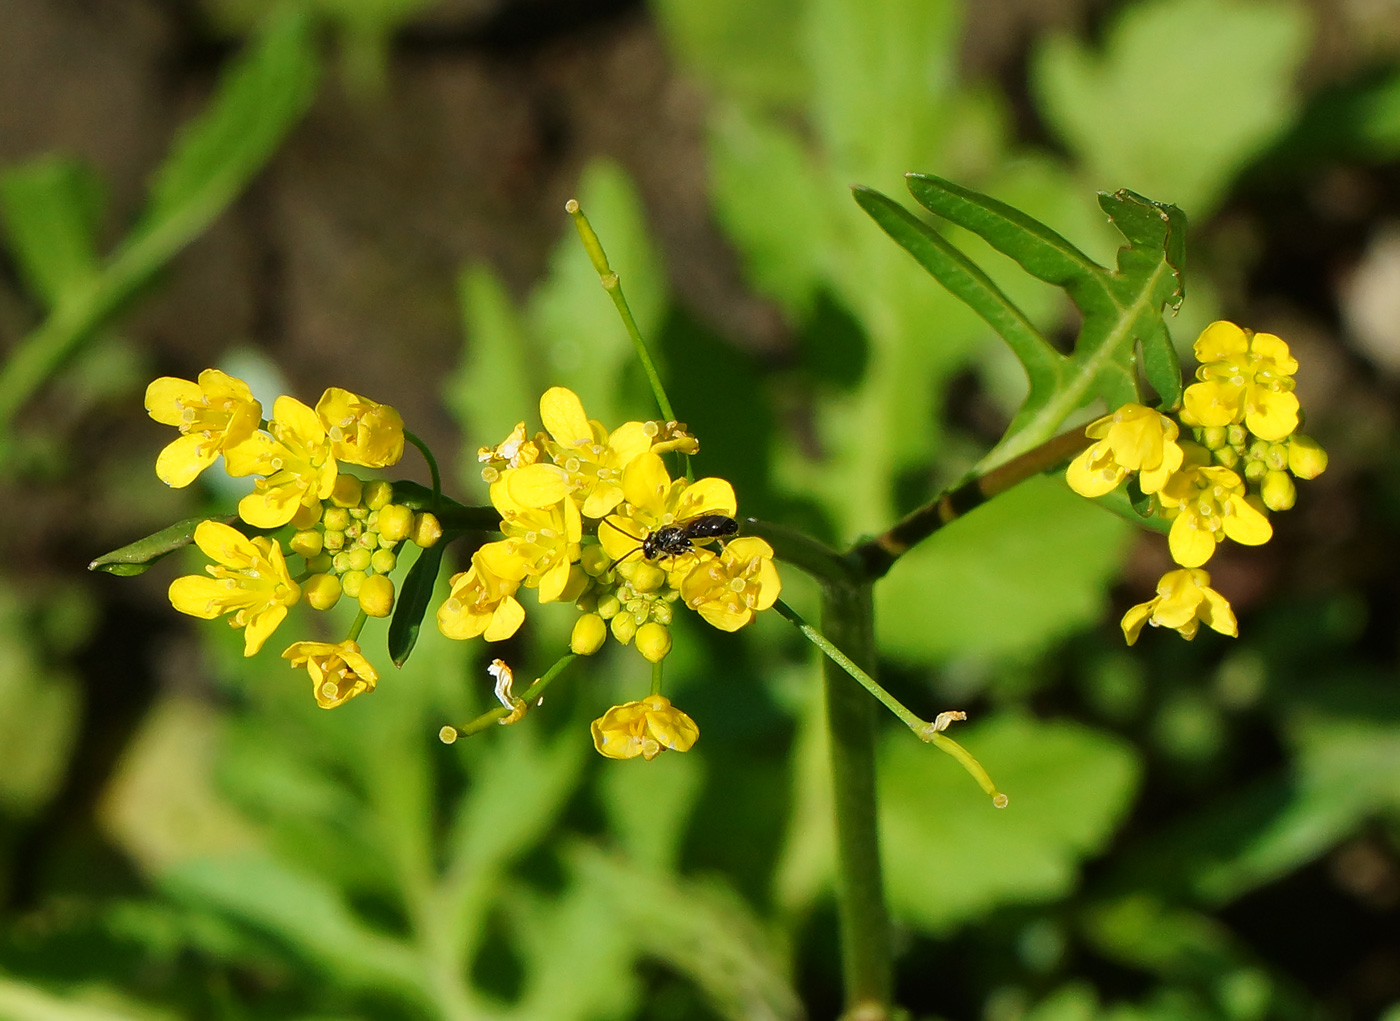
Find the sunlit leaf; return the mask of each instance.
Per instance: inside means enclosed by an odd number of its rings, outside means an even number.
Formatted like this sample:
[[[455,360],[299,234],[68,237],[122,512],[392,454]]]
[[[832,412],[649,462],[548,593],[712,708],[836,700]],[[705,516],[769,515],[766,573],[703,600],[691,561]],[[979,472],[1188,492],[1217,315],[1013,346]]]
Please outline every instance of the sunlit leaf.
[[[1047,40],[1033,62],[1033,85],[1042,109],[1097,181],[1166,199],[1202,218],[1214,209],[1235,172],[1288,124],[1295,110],[1291,83],[1307,50],[1308,18],[1300,3],[1234,0],[1157,0],[1125,6],[1107,32],[1102,53],[1093,53],[1084,43],[1062,35]]]
[[[922,929],[941,933],[998,905],[1037,902],[1060,896],[1074,887],[1081,862],[1101,850],[1128,808],[1136,789],[1139,767],[1134,753],[1116,738],[1075,724],[1005,715],[957,730],[957,739],[980,760],[1010,799],[1008,808],[997,810],[956,765],[897,729],[882,742],[880,760],[880,816],[887,887],[894,915]]]

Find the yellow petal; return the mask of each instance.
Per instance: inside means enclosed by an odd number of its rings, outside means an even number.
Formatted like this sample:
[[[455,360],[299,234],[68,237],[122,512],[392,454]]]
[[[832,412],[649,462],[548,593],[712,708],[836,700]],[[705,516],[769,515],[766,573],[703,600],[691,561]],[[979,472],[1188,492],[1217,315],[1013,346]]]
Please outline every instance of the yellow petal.
[[[1219,633],[1234,637],[1238,635],[1237,621],[1229,602],[1214,589],[1204,588],[1205,601],[1199,614],[1200,620]]]
[[[285,618],[288,612],[286,607],[280,604],[271,604],[253,616],[244,630],[245,645],[244,656],[250,657],[256,654]]]
[[[553,602],[558,600],[568,582],[570,573],[570,565],[567,560],[561,559],[539,577],[538,592],[538,599],[541,604]]]
[[[197,524],[193,537],[198,548],[209,557],[222,565],[239,569],[251,567],[260,557],[258,550],[247,537],[233,527],[218,521],[206,520]]]
[[[1245,394],[1241,387],[1218,381],[1208,381],[1193,384],[1187,388],[1183,396],[1184,411],[1194,423],[1204,427],[1225,426],[1236,421]]]
[[[650,452],[646,452],[633,459],[624,470],[622,486],[626,499],[639,509],[645,509],[659,515],[671,483],[670,476],[660,456]]]
[[[615,454],[618,467],[625,467],[632,459],[649,450],[652,444],[652,437],[646,432],[646,423],[631,421],[624,424],[610,434],[608,438],[608,445]]]
[[[702,515],[716,514],[731,517],[737,512],[737,505],[732,485],[724,479],[710,477],[699,479],[684,490],[677,506],[676,515],[679,520],[683,521]]]
[[[502,479],[511,498],[522,507],[536,509],[549,507],[563,500],[569,493],[567,472],[552,464],[538,463],[506,471]]]
[[[1125,470],[1111,461],[1101,464],[1093,460],[1100,452],[1097,444],[1084,451],[1071,462],[1066,471],[1066,480],[1072,490],[1079,495],[1089,498],[1103,496],[1116,488],[1125,476]]]
[[[274,421],[280,438],[291,432],[307,446],[324,443],[325,439],[325,429],[315,411],[296,399],[285,395],[277,398],[274,407]]]
[[[1249,342],[1243,330],[1234,323],[1226,321],[1217,321],[1207,326],[1195,342],[1194,349],[1197,361],[1204,364],[1242,355],[1248,351]]]
[[[540,401],[541,421],[554,440],[565,447],[572,447],[581,443],[591,443],[593,439],[592,430],[580,400],[574,392],[564,387],[552,387],[543,394]]]
[[[754,615],[752,611],[747,609],[737,610],[726,604],[715,602],[704,602],[696,609],[704,619],[713,626],[724,631],[731,632],[736,631],[746,625],[752,620]]]
[[[204,390],[196,383],[174,377],[161,377],[148,384],[145,396],[145,407],[150,417],[159,423],[178,427],[185,423],[181,403],[196,403],[203,400]]]
[[[594,519],[600,519],[605,517],[623,501],[623,491],[618,485],[609,483],[599,482],[594,487],[585,500],[581,509],[583,516]]]
[[[239,518],[257,528],[277,528],[290,522],[300,504],[301,492],[290,486],[273,486],[261,491],[256,491],[242,498],[238,505]]]
[[[1214,552],[1216,541],[1213,534],[1194,525],[1191,515],[1184,513],[1175,518],[1169,534],[1169,546],[1172,556],[1176,563],[1189,568],[1199,567],[1210,559]]]
[[[1250,344],[1250,350],[1257,358],[1266,359],[1272,362],[1274,370],[1283,374],[1291,375],[1297,372],[1298,364],[1295,358],[1291,355],[1287,343],[1277,336],[1269,333],[1256,333]]]
[[[187,486],[215,461],[219,452],[217,443],[209,441],[198,432],[179,436],[164,448],[157,457],[156,472],[161,480],[173,488],[182,488]]]
[[[489,625],[485,628],[483,636],[487,642],[501,641],[513,636],[526,618],[523,606],[512,596],[505,596],[500,602],[492,616]]]
[[[1265,392],[1252,400],[1244,421],[1250,432],[1261,439],[1271,441],[1281,440],[1291,434],[1298,426],[1299,400],[1293,392]]]
[[[1267,517],[1241,497],[1234,497],[1229,502],[1229,512],[1223,516],[1223,529],[1226,535],[1238,543],[1251,546],[1265,544],[1272,536],[1272,527]]]
[[[611,559],[616,560],[636,551],[640,548],[645,533],[636,520],[615,515],[601,522],[598,529],[598,538],[604,550]]]
[[[1153,605],[1153,600],[1145,603],[1135,605],[1129,609],[1122,619],[1121,626],[1128,646],[1134,645],[1150,615]]]
[[[182,613],[205,619],[213,619],[225,612],[224,602],[231,592],[225,581],[202,575],[190,575],[175,579],[169,586],[168,597],[174,609]]]

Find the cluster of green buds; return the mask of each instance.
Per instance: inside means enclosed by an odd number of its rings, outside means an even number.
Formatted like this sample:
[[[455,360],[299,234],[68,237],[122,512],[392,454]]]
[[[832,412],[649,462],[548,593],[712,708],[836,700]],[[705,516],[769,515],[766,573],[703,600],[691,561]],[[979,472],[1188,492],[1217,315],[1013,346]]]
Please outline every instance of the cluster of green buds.
[[[313,609],[330,610],[343,595],[358,601],[361,610],[369,617],[386,617],[392,612],[395,589],[390,576],[397,566],[399,545],[407,540],[421,547],[431,546],[441,537],[442,529],[435,516],[393,502],[393,484],[380,480],[365,482],[349,474],[340,474],[329,498],[318,506],[301,508],[291,523],[297,530],[288,543],[290,550],[304,558],[310,574],[302,584],[304,598]]]

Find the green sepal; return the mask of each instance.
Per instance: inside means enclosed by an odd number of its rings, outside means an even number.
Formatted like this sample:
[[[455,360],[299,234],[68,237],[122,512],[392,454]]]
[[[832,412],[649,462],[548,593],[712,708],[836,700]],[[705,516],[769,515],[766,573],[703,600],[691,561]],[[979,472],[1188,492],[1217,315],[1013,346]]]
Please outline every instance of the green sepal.
[[[235,515],[223,516],[203,516],[184,519],[148,536],[96,558],[88,565],[88,569],[125,577],[142,574],[160,559],[192,543],[196,527],[207,519],[233,525],[239,520]]]
[[[421,552],[401,584],[394,612],[389,625],[387,641],[390,656],[396,666],[402,667],[413,650],[419,635],[423,618],[431,601],[441,564],[444,548],[458,536],[445,534],[437,543]]]

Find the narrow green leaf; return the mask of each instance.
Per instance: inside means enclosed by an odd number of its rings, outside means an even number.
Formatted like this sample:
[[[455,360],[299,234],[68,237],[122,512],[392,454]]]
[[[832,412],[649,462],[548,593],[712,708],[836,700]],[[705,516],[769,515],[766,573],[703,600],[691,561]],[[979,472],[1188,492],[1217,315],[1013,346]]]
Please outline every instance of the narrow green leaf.
[[[235,516],[202,516],[181,520],[155,533],[94,559],[87,567],[92,571],[100,571],[119,576],[131,576],[143,573],[156,562],[169,554],[187,546],[192,542],[195,529],[202,521],[213,520],[232,525],[238,520]]]
[[[455,536],[444,535],[437,543],[421,552],[402,583],[388,631],[388,650],[394,664],[401,667],[408,658],[417,641],[424,615],[431,601],[445,548]]]
[[[45,157],[0,173],[0,212],[13,254],[29,288],[49,307],[97,273],[98,259],[93,239],[103,202],[100,182],[88,166],[67,158]]]
[[[932,175],[907,174],[906,183],[913,197],[927,209],[977,234],[1039,279],[1063,288],[1086,315],[1104,306],[1107,270],[1048,226],[1002,202]]]
[[[1033,395],[1046,395],[1057,385],[1062,359],[1030,320],[980,268],[936,231],[916,218],[900,205],[877,191],[857,185],[853,190],[856,202],[897,242],[903,247],[933,276],[995,329],[1025,366]]]
[[[225,76],[209,108],[186,127],[170,158],[158,172],[148,208],[137,227],[94,278],[65,292],[45,322],[18,344],[0,371],[0,438],[24,402],[139,288],[173,256],[206,229],[271,157],[278,144],[311,104],[319,71],[312,17],[301,4],[288,5]]]

